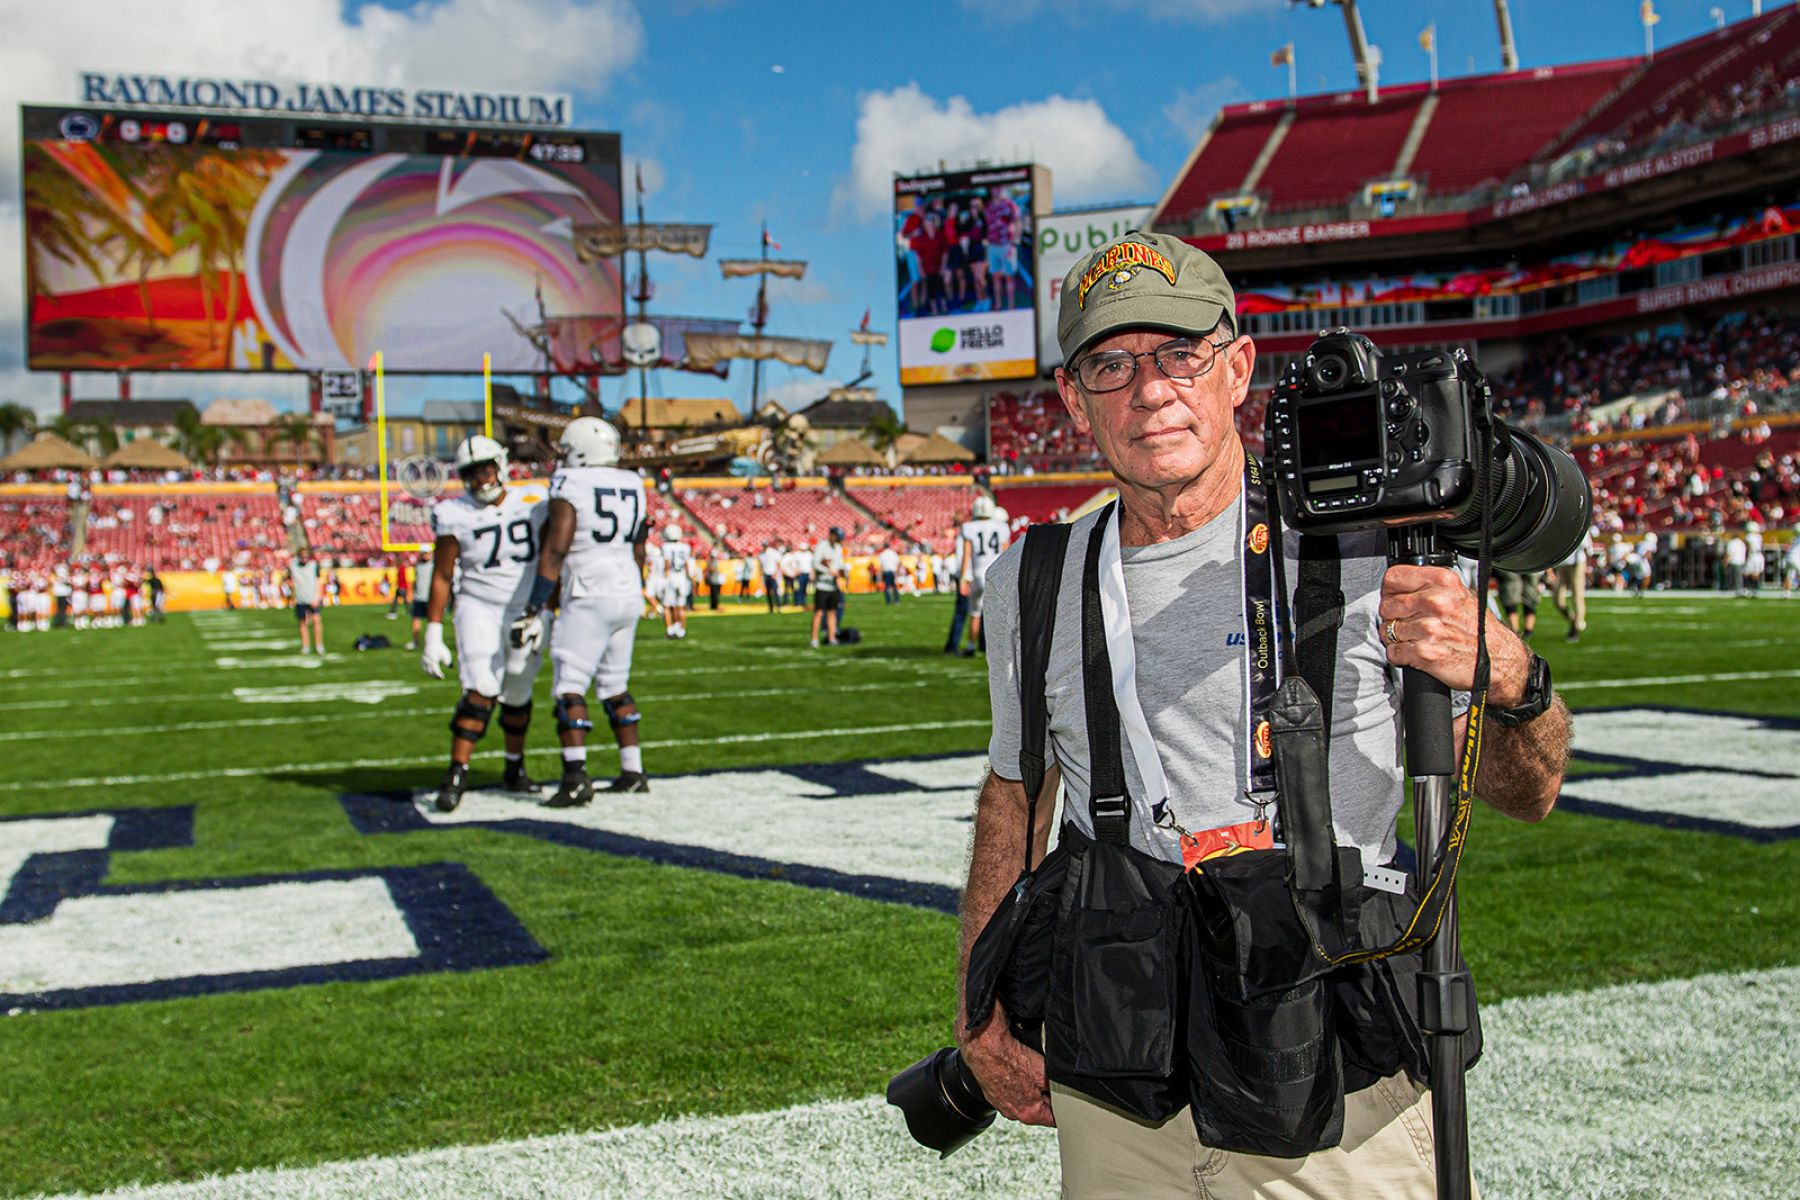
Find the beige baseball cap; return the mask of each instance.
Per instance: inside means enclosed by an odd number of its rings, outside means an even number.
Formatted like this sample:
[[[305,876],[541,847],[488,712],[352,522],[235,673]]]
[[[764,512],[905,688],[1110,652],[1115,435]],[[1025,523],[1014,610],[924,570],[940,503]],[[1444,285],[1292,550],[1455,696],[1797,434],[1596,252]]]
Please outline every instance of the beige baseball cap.
[[[1173,236],[1132,230],[1077,263],[1063,280],[1056,335],[1066,363],[1101,337],[1126,329],[1149,328],[1180,334],[1203,334],[1213,329],[1224,315],[1231,314],[1235,326],[1235,294],[1218,264],[1206,253]]]

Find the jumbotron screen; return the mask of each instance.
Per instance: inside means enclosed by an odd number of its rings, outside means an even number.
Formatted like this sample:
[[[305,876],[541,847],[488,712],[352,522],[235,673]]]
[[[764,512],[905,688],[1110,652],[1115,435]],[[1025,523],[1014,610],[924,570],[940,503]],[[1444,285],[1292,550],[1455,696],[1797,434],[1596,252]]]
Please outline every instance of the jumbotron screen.
[[[1032,167],[1013,166],[895,179],[894,229],[897,272],[898,344],[902,386],[1033,377],[1037,370]]]
[[[41,370],[305,371],[365,367],[378,350],[389,372],[478,372],[486,353],[500,372],[541,369],[543,353],[532,342],[541,317],[618,316],[623,311],[619,260],[582,252],[579,232],[621,220],[619,135],[552,129],[445,128],[414,124],[27,107],[22,111],[29,368]]]

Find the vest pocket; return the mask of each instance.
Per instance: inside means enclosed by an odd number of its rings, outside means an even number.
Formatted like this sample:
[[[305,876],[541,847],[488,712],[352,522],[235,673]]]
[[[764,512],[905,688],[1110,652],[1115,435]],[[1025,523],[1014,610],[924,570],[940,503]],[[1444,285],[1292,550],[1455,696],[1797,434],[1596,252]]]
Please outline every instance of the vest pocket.
[[[1072,1074],[1094,1078],[1133,1077],[1162,1080],[1173,1071],[1184,905],[1174,902],[1180,867],[1113,843],[1094,843],[1073,861],[1065,889],[1052,958],[1050,1002],[1046,1014],[1046,1052],[1051,1061]]]

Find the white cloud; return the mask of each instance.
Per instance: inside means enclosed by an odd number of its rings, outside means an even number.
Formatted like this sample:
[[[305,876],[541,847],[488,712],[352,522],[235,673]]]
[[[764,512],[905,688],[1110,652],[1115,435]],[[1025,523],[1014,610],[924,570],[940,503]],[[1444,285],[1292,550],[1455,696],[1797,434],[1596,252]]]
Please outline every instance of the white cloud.
[[[643,23],[629,0],[446,0],[391,11],[368,3],[347,17],[340,0],[245,0],[223,7],[214,0],[63,0],[6,5],[6,36],[0,44],[0,114],[16,114],[19,103],[76,100],[77,72],[143,73],[472,90],[598,93],[640,54],[644,41]],[[0,121],[0,389],[43,403],[37,392],[54,384],[41,379],[22,389],[5,371],[18,356],[24,309],[19,263],[18,123],[15,115]]]
[[[1218,23],[1254,10],[1268,11],[1271,0],[1012,0],[1008,4],[995,5],[989,0],[962,0],[963,7],[979,12],[984,19],[999,23],[1014,23],[1036,17],[1047,8],[1076,19],[1099,17],[1110,21],[1120,14],[1135,14],[1157,20]]]
[[[844,385],[844,381],[836,378],[821,378],[810,375],[797,375],[762,390],[762,402],[775,401],[790,411],[795,411],[825,397],[828,392]]]
[[[667,183],[667,172],[661,160],[647,156],[627,154],[622,156],[622,178],[627,219],[632,219],[636,179],[641,177],[645,197],[656,195]]]
[[[827,283],[813,277],[799,279],[771,278],[769,282],[769,292],[771,303],[801,306],[805,305],[832,304],[839,302],[839,297]]]
[[[1162,110],[1166,119],[1187,138],[1196,139],[1204,132],[1223,105],[1249,98],[1250,93],[1234,76],[1228,75],[1219,79],[1181,90]]]
[[[1056,204],[1140,194],[1154,182],[1152,173],[1129,138],[1095,101],[1054,96],[978,114],[968,100],[959,96],[940,102],[912,83],[889,91],[868,93],[861,98],[850,176],[839,184],[833,203],[850,208],[864,220],[892,206],[892,174],[963,165],[979,160],[998,162],[1032,161],[1051,167]]]

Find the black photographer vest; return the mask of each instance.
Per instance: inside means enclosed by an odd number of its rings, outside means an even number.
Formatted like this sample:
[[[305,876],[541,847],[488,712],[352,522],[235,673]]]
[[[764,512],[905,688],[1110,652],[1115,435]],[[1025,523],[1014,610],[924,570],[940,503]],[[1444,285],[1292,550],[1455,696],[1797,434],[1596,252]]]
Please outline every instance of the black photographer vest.
[[[1245,455],[1243,567],[1247,689],[1242,735],[1250,745],[1245,792],[1276,821],[1281,847],[1207,859],[1194,871],[1131,847],[1128,822],[1167,797],[1128,798],[1122,727],[1106,621],[1103,562],[1114,512],[1104,514],[1085,547],[1081,612],[1083,691],[1089,746],[1091,839],[1069,823],[1055,852],[1025,870],[971,950],[967,991],[969,1021],[979,1025],[999,995],[1021,1040],[1041,1041],[1051,1079],[1152,1121],[1190,1105],[1200,1138],[1211,1147],[1293,1157],[1338,1143],[1344,1095],[1402,1069],[1422,1081],[1428,1066],[1416,1016],[1419,928],[1436,929],[1414,887],[1404,896],[1365,887],[1358,850],[1334,845],[1326,756],[1337,638],[1344,612],[1336,538],[1302,538],[1294,614],[1287,614],[1281,528],[1260,463]],[[1044,685],[1069,526],[1034,526],[1027,536],[1020,572],[1022,776],[1033,810],[1044,777],[1047,712]],[[1466,1042],[1472,1062],[1480,1042],[1476,1031]]]

